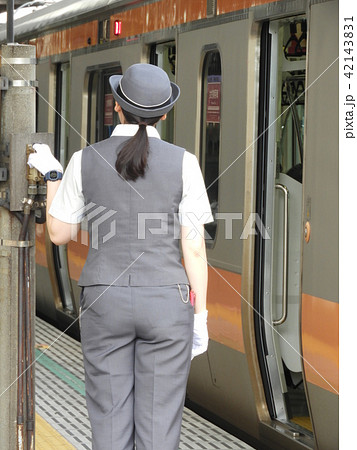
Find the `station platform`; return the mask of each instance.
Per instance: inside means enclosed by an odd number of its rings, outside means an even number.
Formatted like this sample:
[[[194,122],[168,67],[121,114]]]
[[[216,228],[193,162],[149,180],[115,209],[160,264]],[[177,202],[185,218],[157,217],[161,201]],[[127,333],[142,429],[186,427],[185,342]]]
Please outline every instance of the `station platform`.
[[[35,350],[36,362],[35,376],[36,388],[36,431],[35,442],[37,450],[68,449],[91,450],[91,431],[85,401],[84,373],[80,343],[40,319],[36,317],[36,346]],[[189,449],[204,449],[208,450],[241,449],[248,450],[253,448],[189,410],[185,407],[184,411],[180,446],[180,450]]]

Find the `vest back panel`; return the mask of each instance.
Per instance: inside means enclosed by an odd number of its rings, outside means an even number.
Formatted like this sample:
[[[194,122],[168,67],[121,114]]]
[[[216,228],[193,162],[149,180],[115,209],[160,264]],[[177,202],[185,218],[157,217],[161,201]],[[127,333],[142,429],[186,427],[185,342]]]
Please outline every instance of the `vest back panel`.
[[[180,225],[178,215],[179,206],[182,196],[182,163],[185,150],[153,137],[149,137],[149,146],[148,163],[144,177],[140,177],[134,182],[125,180],[116,172],[115,165],[117,155],[128,137],[115,136],[84,149],[82,153],[82,184],[86,207],[90,242],[88,256],[79,281],[80,286],[94,285],[98,284],[124,286],[155,286],[182,283],[189,283],[181,261],[179,242]]]

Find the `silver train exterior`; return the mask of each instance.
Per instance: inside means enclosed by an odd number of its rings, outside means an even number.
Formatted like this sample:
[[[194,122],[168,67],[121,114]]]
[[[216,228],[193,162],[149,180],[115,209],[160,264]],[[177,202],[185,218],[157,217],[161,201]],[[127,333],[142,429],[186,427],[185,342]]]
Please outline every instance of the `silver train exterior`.
[[[269,1],[187,0],[129,1],[99,0],[91,2],[65,0],[14,22],[17,42],[36,45],[38,62],[37,131],[55,133],[55,154],[65,165],[73,153],[90,143],[107,137],[117,122],[107,81],[111,74],[120,73],[135,62],[149,62],[160,65],[181,87],[182,97],[161,130],[162,136],[196,154],[201,164],[215,220],[207,229],[209,280],[208,302],[210,342],[208,352],[193,361],[186,396],[190,405],[259,448],[290,449],[315,448],[326,450],[338,448],[338,269],[338,128],[338,1],[296,0]],[[85,220],[77,239],[66,246],[56,247],[49,241],[45,226],[37,223],[37,312],[63,329],[70,325],[73,333],[78,333],[77,323],[79,290],[77,282],[88,248],[88,232]],[[109,219],[100,226],[111,227]],[[3,43],[6,35],[3,30],[0,34]]]

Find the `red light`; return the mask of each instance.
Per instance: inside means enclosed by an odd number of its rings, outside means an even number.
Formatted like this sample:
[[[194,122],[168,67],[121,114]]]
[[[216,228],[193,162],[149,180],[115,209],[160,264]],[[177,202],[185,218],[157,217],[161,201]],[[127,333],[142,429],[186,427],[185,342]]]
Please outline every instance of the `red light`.
[[[114,25],[114,35],[117,36],[121,35],[122,29],[122,22],[118,20],[115,20]]]

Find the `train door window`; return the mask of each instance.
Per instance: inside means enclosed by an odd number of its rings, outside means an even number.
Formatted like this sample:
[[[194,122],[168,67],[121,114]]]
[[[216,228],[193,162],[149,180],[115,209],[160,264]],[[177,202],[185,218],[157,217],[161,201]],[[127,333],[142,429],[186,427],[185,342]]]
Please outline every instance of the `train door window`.
[[[271,230],[270,239],[262,242],[262,237],[256,237],[256,284],[256,307],[262,316],[256,318],[256,331],[262,338],[256,342],[265,342],[264,348],[259,348],[261,365],[270,412],[273,418],[305,428],[307,433],[312,430],[304,387],[302,361],[300,344],[301,326],[300,322],[301,282],[301,274],[302,170],[304,159],[304,133],[306,50],[307,33],[306,20],[303,16],[272,21],[263,25],[261,47],[261,74],[258,136],[257,211],[261,216],[267,229]]]
[[[99,81],[98,83],[99,76],[98,72],[92,72],[89,74],[88,93],[88,106],[87,129],[87,140],[90,145],[98,141],[98,137],[97,132],[98,132],[97,121],[98,120],[97,115],[97,107],[98,89]]]
[[[202,72],[201,122],[200,162],[213,215],[218,212],[219,176],[220,129],[221,117],[221,58],[218,49],[205,53]],[[206,241],[208,246],[213,246],[216,237],[217,223],[216,219],[213,223],[206,225],[206,230],[210,238]]]
[[[176,46],[174,41],[171,41],[152,45],[150,51],[150,63],[156,65],[164,70],[167,74],[171,82],[175,82],[176,66]],[[162,139],[170,143],[174,143],[174,113],[175,107],[167,115],[166,121],[160,121],[157,125],[157,129]]]
[[[114,100],[109,83],[109,76],[117,74],[122,74],[121,66],[115,67],[97,67],[93,70],[89,70],[88,93],[87,120],[87,140],[89,144],[108,138],[112,133],[115,127],[119,122],[118,114],[114,110]]]
[[[117,71],[107,70],[102,72],[101,77],[100,83],[103,90],[101,93],[102,95],[101,102],[99,126],[101,133],[99,139],[101,140],[110,137],[116,125],[119,124],[119,118],[117,112],[114,111],[114,100],[109,83],[109,77],[117,73]]]
[[[60,161],[62,165],[66,165],[68,157],[68,146],[69,124],[69,97],[70,75],[70,68],[69,63],[57,64],[56,91],[56,110],[57,112],[55,122],[55,155]]]

